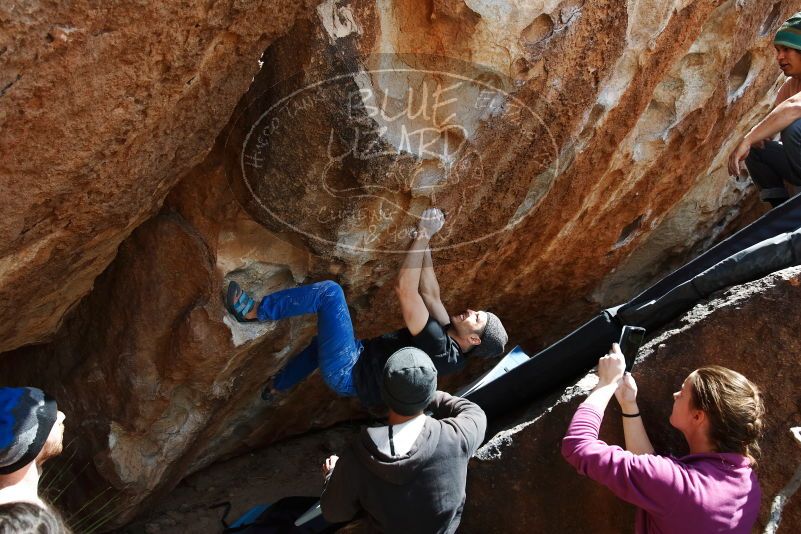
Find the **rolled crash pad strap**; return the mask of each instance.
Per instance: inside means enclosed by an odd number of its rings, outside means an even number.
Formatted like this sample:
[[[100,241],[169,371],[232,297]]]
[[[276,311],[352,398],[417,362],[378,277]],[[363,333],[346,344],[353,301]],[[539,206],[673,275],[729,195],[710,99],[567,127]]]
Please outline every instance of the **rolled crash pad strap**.
[[[771,210],[757,220],[716,245],[696,258],[687,263],[641,293],[620,309],[635,307],[660,297],[679,285],[691,279],[721,261],[745,249],[763,241],[783,233],[793,232],[801,227],[801,195],[797,195],[781,205]]]
[[[705,297],[722,288],[743,283],[760,278],[776,271],[797,265],[801,262],[801,229],[793,232],[781,234],[756,244],[723,260],[694,278],[695,285]]]
[[[634,306],[622,307],[617,311],[617,315],[623,323],[636,325],[651,329],[664,325],[691,307],[699,300],[706,298],[716,291],[732,286],[752,281],[779,270],[801,264],[801,229],[767,239],[728,257],[686,282],[674,288],[660,298]]]

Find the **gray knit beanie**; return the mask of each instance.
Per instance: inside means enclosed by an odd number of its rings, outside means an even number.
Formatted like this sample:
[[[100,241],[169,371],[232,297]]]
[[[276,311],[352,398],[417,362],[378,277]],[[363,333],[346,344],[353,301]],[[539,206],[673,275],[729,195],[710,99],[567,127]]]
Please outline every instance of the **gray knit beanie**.
[[[40,389],[29,387],[13,388],[3,386],[0,390],[0,474],[8,474],[16,471],[33,461],[42,449],[57,418],[57,403]]]
[[[405,347],[392,354],[384,366],[381,387],[381,396],[386,405],[398,414],[407,416],[421,413],[431,402],[436,391],[437,379],[437,371],[428,355],[419,349],[411,347]]]
[[[481,344],[474,347],[469,353],[472,356],[476,356],[490,358],[498,356],[503,354],[505,346],[508,340],[508,335],[499,318],[491,312],[487,312],[487,323],[481,338]]]

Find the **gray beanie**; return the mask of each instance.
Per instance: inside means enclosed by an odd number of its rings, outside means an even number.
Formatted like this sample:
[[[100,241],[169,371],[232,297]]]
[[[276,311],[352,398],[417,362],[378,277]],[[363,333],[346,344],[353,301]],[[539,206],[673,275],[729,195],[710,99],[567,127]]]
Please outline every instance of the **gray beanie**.
[[[16,471],[33,461],[42,449],[57,418],[57,403],[40,389],[29,387],[13,388],[3,386],[0,390],[0,474],[8,474]]]
[[[487,323],[481,338],[481,344],[473,348],[470,352],[471,356],[476,356],[490,358],[498,356],[503,354],[505,346],[508,340],[508,335],[499,318],[491,312],[487,312]]]
[[[392,354],[384,366],[381,387],[381,396],[386,405],[399,415],[415,415],[421,413],[431,402],[436,391],[437,379],[437,371],[428,355],[419,349],[411,347],[405,347]]]

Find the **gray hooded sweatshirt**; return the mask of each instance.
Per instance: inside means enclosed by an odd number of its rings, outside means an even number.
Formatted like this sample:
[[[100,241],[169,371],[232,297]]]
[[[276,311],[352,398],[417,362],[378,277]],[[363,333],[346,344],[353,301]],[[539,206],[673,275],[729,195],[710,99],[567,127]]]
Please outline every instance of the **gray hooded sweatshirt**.
[[[335,523],[349,521],[361,510],[365,511],[374,530],[389,533],[454,533],[459,524],[465,500],[465,488],[468,462],[483,440],[486,429],[486,416],[480,407],[470,401],[441,392],[437,392],[431,405],[432,417],[427,417],[422,431],[408,453],[392,458],[379,451],[365,427],[358,438],[340,457],[332,473],[327,480],[321,499],[322,512],[326,520]]]

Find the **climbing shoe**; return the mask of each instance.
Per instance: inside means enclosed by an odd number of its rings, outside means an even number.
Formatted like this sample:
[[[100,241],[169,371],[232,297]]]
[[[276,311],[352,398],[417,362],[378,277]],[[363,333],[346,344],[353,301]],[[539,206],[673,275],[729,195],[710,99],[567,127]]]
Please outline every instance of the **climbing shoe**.
[[[234,281],[230,281],[228,287],[225,302],[226,309],[240,322],[249,322],[256,321],[256,318],[249,319],[245,317],[255,306],[255,301]]]

